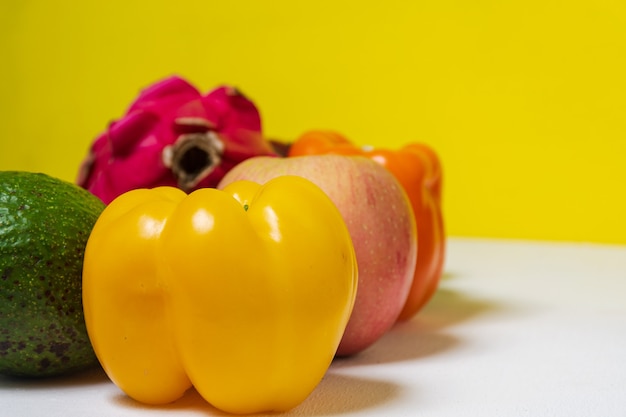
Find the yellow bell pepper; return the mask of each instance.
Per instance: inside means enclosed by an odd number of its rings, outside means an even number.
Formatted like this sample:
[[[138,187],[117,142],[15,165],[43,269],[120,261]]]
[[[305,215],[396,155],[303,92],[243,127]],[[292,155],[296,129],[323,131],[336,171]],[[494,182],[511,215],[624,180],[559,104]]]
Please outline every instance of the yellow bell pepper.
[[[163,187],[130,191],[117,198],[105,209],[92,230],[85,252],[83,275],[83,302],[87,330],[97,356],[108,376],[129,396],[143,403],[162,404],[177,400],[192,386],[212,405],[223,411],[240,414],[291,409],[304,400],[321,380],[331,363],[353,307],[357,284],[357,268],[352,241],[341,215],[328,197],[314,184],[300,177],[283,176],[262,185],[246,181],[237,182],[222,191],[210,188],[197,190],[188,195],[175,188]]]

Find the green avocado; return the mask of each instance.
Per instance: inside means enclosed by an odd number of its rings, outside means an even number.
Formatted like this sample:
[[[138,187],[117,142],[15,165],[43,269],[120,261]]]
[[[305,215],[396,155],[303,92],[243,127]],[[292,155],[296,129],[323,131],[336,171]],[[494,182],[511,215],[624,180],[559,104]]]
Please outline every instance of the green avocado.
[[[87,368],[97,363],[85,326],[82,304],[82,268],[84,252],[88,237],[104,205],[98,198],[78,186],[44,174],[18,171],[0,171],[0,374],[17,376],[40,377],[65,374]]]

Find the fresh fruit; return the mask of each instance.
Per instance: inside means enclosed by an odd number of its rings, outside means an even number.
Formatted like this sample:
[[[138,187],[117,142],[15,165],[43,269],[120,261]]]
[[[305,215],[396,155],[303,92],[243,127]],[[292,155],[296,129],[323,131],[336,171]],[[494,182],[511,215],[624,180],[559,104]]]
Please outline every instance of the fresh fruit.
[[[442,165],[436,152],[426,144],[418,142],[409,143],[396,150],[366,146],[357,146],[335,130],[312,130],[304,133],[288,146],[287,155],[292,156],[331,154],[350,155],[360,155],[371,159],[387,168],[398,180],[405,190],[413,208],[418,232],[418,255],[412,287],[404,307],[398,320],[408,320],[420,311],[436,292],[443,271],[446,242],[441,202],[442,172]]]
[[[416,264],[417,242],[415,221],[408,198],[397,180],[382,166],[367,158],[335,155],[321,155],[284,158],[255,157],[242,162],[225,175],[217,188],[222,188],[235,181],[245,179],[263,183],[272,178],[283,175],[298,175],[308,179],[324,190],[340,211],[352,238],[355,249],[359,273],[359,286],[353,312],[337,352],[339,356],[351,355],[365,349],[377,340],[394,324],[407,298]]]
[[[62,374],[86,368],[97,363],[85,327],[82,305],[81,287],[83,257],[87,239],[96,220],[104,208],[104,204],[95,196],[75,185],[43,174],[3,170],[0,174],[0,374],[37,377]]]
[[[261,185],[247,181],[233,183],[222,191],[210,188],[195,191],[188,195],[173,187],[133,190],[115,199],[103,212],[92,231],[85,253],[83,289],[86,324],[96,353],[106,373],[123,391],[136,400],[150,404],[162,404],[177,400],[193,385],[199,394],[218,409],[234,413],[251,413],[288,410],[303,401],[319,383],[330,365],[350,315],[357,289],[357,269],[354,250],[348,230],[337,208],[319,187],[301,177],[285,176]],[[121,247],[127,256],[118,256]]]
[[[133,189],[163,186],[176,186],[187,192],[199,188],[215,186],[226,172],[239,162],[251,156],[264,155],[275,155],[273,148],[262,136],[260,115],[254,103],[232,86],[221,86],[203,95],[184,79],[174,76],[158,82],[143,90],[121,119],[114,122],[94,141],[88,154],[80,168],[76,183],[89,190],[107,204],[120,194]]]

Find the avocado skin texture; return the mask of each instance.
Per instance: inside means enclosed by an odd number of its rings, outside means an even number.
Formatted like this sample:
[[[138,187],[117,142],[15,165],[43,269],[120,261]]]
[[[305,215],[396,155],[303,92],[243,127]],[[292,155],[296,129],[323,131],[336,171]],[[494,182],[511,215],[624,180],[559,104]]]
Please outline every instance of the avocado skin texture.
[[[16,376],[39,377],[67,374],[96,365],[97,361],[87,334],[82,307],[82,270],[84,251],[90,233],[104,206],[101,200],[78,186],[44,174],[18,171],[0,171],[0,374]]]

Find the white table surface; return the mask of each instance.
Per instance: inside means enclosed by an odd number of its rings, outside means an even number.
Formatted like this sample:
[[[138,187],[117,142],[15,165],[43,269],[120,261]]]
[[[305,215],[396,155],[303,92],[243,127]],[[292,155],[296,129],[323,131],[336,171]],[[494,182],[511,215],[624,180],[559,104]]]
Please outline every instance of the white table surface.
[[[626,416],[626,246],[531,242],[452,238],[449,242],[445,276],[435,297],[415,319],[396,327],[370,348],[353,358],[335,361],[324,379],[310,397],[287,416],[481,416],[532,416],[597,417]],[[224,415],[207,404],[192,390],[182,400],[165,407],[146,407],[129,399],[98,370],[60,379],[25,381],[0,377],[0,417],[111,416],[119,417],[152,416],[201,416]]]

